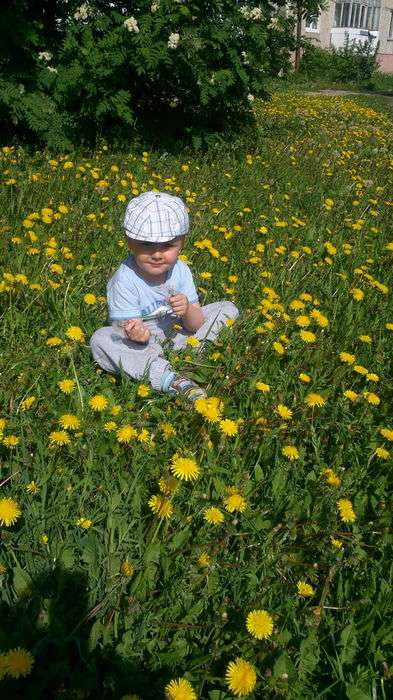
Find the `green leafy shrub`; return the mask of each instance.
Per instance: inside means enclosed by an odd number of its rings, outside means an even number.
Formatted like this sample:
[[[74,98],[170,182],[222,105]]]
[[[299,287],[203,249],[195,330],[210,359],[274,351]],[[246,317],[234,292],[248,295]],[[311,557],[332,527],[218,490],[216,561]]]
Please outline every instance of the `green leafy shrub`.
[[[356,82],[361,83],[369,81],[373,76],[377,70],[378,65],[376,57],[375,47],[370,40],[361,45],[359,42],[350,42],[348,37],[344,46],[340,48],[324,49],[311,45],[307,45],[305,49],[300,68],[301,73],[313,78],[324,78],[333,81],[347,83]]]
[[[4,77],[0,84],[0,115],[8,132],[46,143],[53,148],[70,148],[75,143],[95,143],[101,138],[119,142],[154,133],[156,143],[169,136],[172,141],[189,136],[197,146],[210,134],[236,128],[252,118],[252,104],[255,97],[267,95],[264,86],[265,77],[288,67],[288,49],[292,41],[293,20],[282,18],[278,26],[268,26],[272,16],[269,8],[234,3],[230,0],[196,0],[187,5],[175,0],[144,0],[140,2],[104,3],[97,1],[60,8],[51,25],[46,15],[28,24],[23,2],[19,2],[21,29],[14,42],[3,47],[0,59]],[[22,42],[24,46],[21,63],[14,66],[10,58]]]

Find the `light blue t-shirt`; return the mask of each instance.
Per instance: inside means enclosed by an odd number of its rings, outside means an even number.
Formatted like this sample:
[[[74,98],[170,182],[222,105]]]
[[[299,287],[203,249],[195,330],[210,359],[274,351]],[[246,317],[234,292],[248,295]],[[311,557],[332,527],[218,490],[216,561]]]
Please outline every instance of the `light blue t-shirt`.
[[[185,295],[190,303],[198,303],[198,297],[190,268],[183,262],[178,259],[173,268],[168,271],[165,283],[158,285],[146,281],[136,269],[133,256],[129,255],[123,262],[107,283],[108,322],[140,318],[147,320],[168,315],[173,313],[168,301],[169,296],[177,292]]]

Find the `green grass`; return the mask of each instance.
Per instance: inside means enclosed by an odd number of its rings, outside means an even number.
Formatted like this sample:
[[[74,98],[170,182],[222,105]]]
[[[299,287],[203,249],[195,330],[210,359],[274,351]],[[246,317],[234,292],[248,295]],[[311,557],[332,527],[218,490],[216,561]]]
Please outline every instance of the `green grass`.
[[[71,169],[64,169],[66,154],[50,165],[50,153],[2,152],[3,182],[1,189],[1,242],[5,276],[2,286],[2,416],[6,421],[2,445],[1,498],[15,499],[22,512],[14,525],[2,527],[0,646],[5,651],[20,646],[34,654],[34,667],[25,679],[4,678],[0,685],[6,698],[118,698],[134,692],[145,700],[161,698],[170,679],[186,677],[202,700],[227,700],[232,697],[224,679],[228,663],[241,655],[257,668],[257,685],[249,698],[340,699],[388,698],[392,696],[392,446],[380,429],[392,429],[392,269],[391,116],[359,100],[286,94],[256,107],[258,122],[254,133],[198,156],[175,157],[165,153],[111,153],[106,150],[75,158]],[[203,303],[230,297],[242,311],[236,326],[224,329],[218,343],[202,356],[169,353],[175,366],[191,373],[223,402],[222,416],[238,421],[238,434],[230,438],[200,414],[161,394],[138,395],[135,382],[101,372],[93,363],[87,339],[106,320],[105,284],[124,256],[121,226],[125,205],[117,198],[155,187],[166,188],[188,200],[193,229],[185,250]],[[196,459],[202,474],[194,484],[182,483],[171,499],[175,514],[167,520],[158,520],[147,506],[175,453]],[[275,632],[260,642],[246,631],[246,615],[256,608],[270,612]],[[50,446],[49,436],[63,414],[76,414],[82,425],[66,446]],[[148,441],[122,444],[103,425],[110,421],[148,431]],[[248,504],[243,513],[228,513],[223,504],[229,486],[236,487]],[[223,525],[207,525],[202,512],[213,504],[226,515]],[[337,508],[338,499],[350,499],[357,519],[343,523]],[[307,316],[316,341],[308,343],[300,338],[299,315]],[[93,412],[88,401],[100,393],[110,402],[103,412]],[[310,391],[322,395],[325,405],[311,409],[304,401]],[[86,339],[80,343],[66,338],[69,327],[80,326]],[[305,581],[315,589],[312,598],[298,596],[297,581]],[[73,378],[76,387],[68,396],[60,391],[57,382]],[[290,462],[281,451],[287,445],[297,446],[299,458]],[[281,420],[276,410],[280,403],[293,411],[292,420]],[[331,486],[322,471],[329,467],[339,478],[340,486]],[[357,356],[352,366],[339,359],[343,351]],[[22,224],[33,211],[39,214],[30,230]],[[170,423],[177,433],[165,439],[162,424]],[[202,568],[197,560],[204,551],[211,563]],[[125,576],[124,561],[136,568],[133,576]],[[258,381],[271,386],[267,394],[255,389]],[[7,446],[9,434],[20,438],[16,447]],[[75,523],[83,517],[92,522],[86,530]],[[365,298],[355,301],[352,289],[362,289]],[[25,411],[22,402],[33,395],[36,401]],[[62,344],[50,348],[49,337],[60,337]],[[86,293],[95,294],[96,304],[85,304]],[[350,389],[358,395],[354,402],[342,395]],[[193,245],[205,239],[212,241],[207,249]],[[45,217],[44,206],[60,215]],[[311,377],[308,384],[298,378],[301,372]],[[26,491],[34,479],[38,493]]]

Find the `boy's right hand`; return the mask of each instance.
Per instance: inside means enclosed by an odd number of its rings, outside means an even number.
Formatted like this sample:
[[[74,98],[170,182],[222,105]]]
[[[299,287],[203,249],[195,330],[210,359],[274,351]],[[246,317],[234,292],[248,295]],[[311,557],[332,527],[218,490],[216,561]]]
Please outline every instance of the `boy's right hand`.
[[[135,342],[142,343],[147,343],[150,337],[150,333],[149,329],[145,326],[141,320],[137,319],[133,319],[126,322],[123,327],[126,334],[129,339]]]

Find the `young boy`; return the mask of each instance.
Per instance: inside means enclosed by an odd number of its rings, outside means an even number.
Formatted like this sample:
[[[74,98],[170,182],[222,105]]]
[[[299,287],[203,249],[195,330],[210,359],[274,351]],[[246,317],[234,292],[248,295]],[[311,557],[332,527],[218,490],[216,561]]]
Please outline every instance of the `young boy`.
[[[124,221],[124,231],[128,247],[132,254],[126,258],[108,282],[107,293],[110,326],[102,327],[94,333],[90,340],[93,357],[102,368],[110,372],[117,372],[120,368],[133,379],[140,380],[147,374],[152,387],[159,391],[182,395],[191,402],[206,397],[206,392],[192,380],[175,372],[165,358],[161,343],[168,337],[173,339],[173,348],[177,350],[185,348],[188,336],[193,335],[200,340],[214,340],[226,320],[238,317],[237,307],[231,301],[222,301],[200,307],[190,268],[178,258],[189,229],[189,221],[186,206],[180,198],[163,192],[146,192],[128,202]],[[175,333],[173,326],[177,323],[183,328]]]

